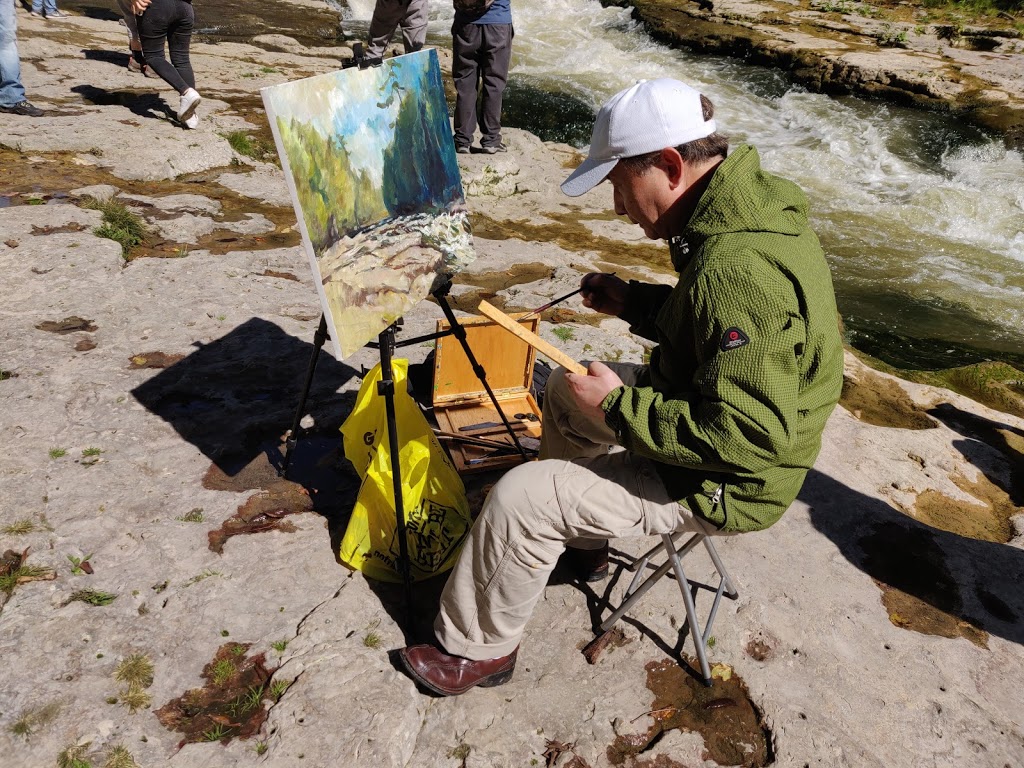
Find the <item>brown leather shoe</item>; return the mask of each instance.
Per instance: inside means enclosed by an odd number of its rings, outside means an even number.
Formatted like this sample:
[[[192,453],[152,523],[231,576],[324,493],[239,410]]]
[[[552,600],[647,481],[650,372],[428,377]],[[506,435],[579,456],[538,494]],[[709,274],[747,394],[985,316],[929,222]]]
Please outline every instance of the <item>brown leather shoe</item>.
[[[592,550],[567,547],[566,552],[567,561],[573,573],[579,580],[589,583],[600,581],[606,578],[609,572],[609,546],[606,541],[601,548]]]
[[[506,656],[494,659],[475,661],[456,656],[449,655],[434,645],[423,644],[403,648],[398,653],[400,660],[411,677],[422,686],[442,696],[460,695],[475,686],[491,687],[503,684],[510,680],[515,666],[518,648]]]

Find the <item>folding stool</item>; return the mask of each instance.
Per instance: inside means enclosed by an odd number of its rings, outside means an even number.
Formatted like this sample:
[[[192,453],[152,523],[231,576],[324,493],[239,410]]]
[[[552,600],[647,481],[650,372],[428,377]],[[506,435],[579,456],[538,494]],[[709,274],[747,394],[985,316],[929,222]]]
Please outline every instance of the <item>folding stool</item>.
[[[694,642],[705,685],[711,686],[711,675],[705,649],[722,595],[735,600],[738,594],[710,537],[702,533],[692,533],[682,546],[676,547],[676,540],[686,532],[681,531],[673,534],[661,534],[662,542],[634,560],[629,569],[636,572],[620,606],[601,625],[601,630],[607,633],[671,568],[681,591],[687,618],[687,624]],[[719,577],[719,584],[715,587],[687,579],[681,560],[700,543],[704,545]],[[700,630],[695,607],[695,596],[700,587],[715,594],[704,630]],[[667,555],[665,562],[658,566],[649,561],[660,551]],[[647,568],[651,568],[655,572],[641,582]]]

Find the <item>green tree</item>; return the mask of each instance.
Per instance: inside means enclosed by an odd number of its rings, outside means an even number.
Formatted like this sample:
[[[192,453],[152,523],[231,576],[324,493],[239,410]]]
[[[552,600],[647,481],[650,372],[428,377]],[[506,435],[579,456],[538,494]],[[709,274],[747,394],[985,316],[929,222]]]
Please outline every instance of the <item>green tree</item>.
[[[448,203],[461,197],[461,184],[457,166],[451,154],[442,151],[443,143],[450,131],[444,100],[438,96],[444,92],[438,79],[435,83],[431,77],[433,70],[425,68],[415,72],[408,87],[400,85],[394,69],[388,85],[390,98],[397,96],[401,101],[392,142],[385,151],[382,188],[384,202],[392,215],[403,215],[431,208],[438,209],[446,207]]]

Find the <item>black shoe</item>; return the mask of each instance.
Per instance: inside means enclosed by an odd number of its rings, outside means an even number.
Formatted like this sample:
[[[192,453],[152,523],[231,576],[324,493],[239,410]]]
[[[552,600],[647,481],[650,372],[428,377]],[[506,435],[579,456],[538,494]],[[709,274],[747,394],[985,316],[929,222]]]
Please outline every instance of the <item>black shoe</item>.
[[[27,116],[38,117],[45,115],[43,110],[35,106],[27,100],[24,100],[12,106],[0,106],[0,112],[8,113]]]
[[[507,147],[503,143],[499,143],[499,144],[487,146],[481,146],[481,151],[486,154],[490,154],[503,153],[507,152]]]
[[[580,580],[589,583],[600,581],[606,578],[609,572],[609,546],[606,541],[601,548],[590,550],[567,547],[565,553],[568,563],[574,576]]]

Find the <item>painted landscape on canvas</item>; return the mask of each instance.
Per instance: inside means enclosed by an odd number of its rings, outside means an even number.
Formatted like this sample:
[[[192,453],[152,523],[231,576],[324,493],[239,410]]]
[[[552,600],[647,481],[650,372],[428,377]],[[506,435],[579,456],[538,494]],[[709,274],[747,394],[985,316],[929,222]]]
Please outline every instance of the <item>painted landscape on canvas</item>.
[[[428,50],[386,60],[382,65],[365,69],[352,68],[261,90],[314,269],[338,355],[343,358],[356,351],[475,258],[436,52]]]

